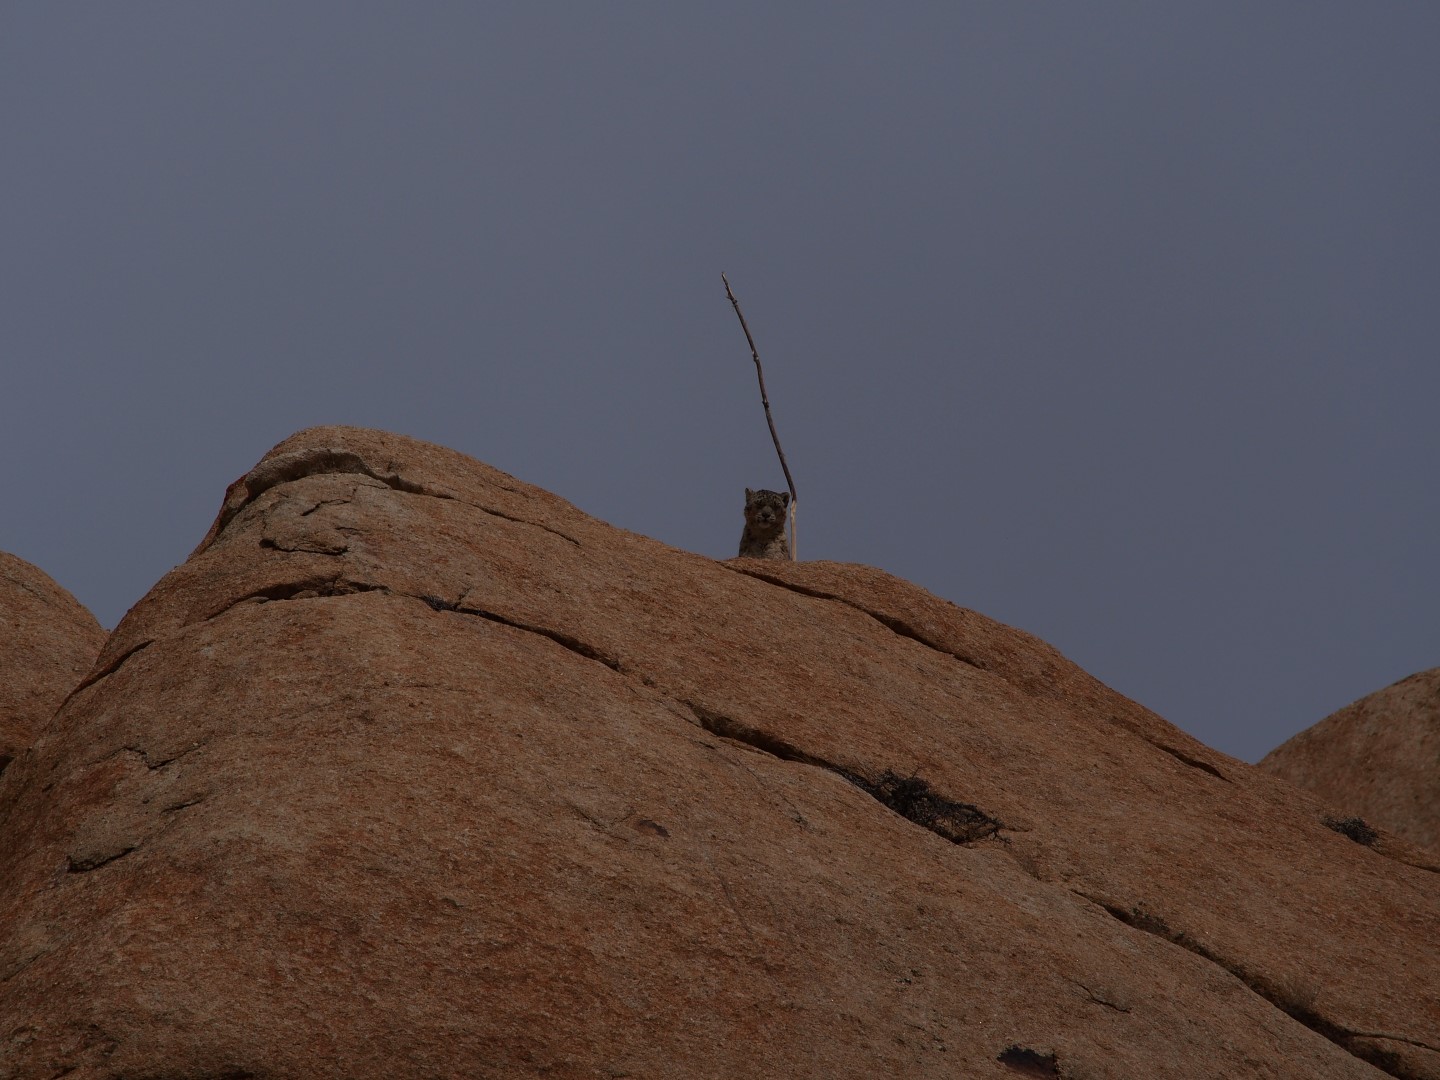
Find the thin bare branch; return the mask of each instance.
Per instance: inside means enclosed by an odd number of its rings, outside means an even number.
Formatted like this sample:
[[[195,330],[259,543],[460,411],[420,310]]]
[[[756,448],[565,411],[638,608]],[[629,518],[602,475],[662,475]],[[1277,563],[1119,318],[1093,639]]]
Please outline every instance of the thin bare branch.
[[[763,375],[763,368],[752,336],[738,301],[734,294],[726,275],[722,272],[726,293],[736,313],[750,348],[756,368],[765,415],[790,493],[790,549],[792,561],[798,557],[795,522],[798,499],[796,488],[783,452],[771,411]]]

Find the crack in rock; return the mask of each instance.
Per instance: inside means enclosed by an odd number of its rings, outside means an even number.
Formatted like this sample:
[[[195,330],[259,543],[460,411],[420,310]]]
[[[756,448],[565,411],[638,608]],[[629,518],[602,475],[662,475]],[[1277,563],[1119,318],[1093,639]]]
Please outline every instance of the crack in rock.
[[[263,460],[240,481],[244,494],[232,504],[227,501],[218,518],[214,532],[217,536],[248,505],[271,488],[311,476],[331,474],[356,474],[378,481],[397,491],[450,500],[454,500],[454,495],[429,489],[404,477],[397,471],[384,471],[374,468],[355,452],[334,448],[311,447],[269,457]]]
[[[1111,1000],[1101,994],[1097,993],[1087,985],[1077,980],[1071,979],[1072,984],[1084,991],[1090,1001],[1109,1009],[1126,1014],[1131,1013],[1131,1008]]]
[[[322,541],[315,541],[316,546],[308,546],[302,541],[289,546],[271,537],[263,537],[258,545],[264,550],[275,550],[287,553],[310,553],[334,557],[344,556],[349,550],[348,544],[327,544]]]
[[[557,630],[524,622],[483,609],[467,606],[460,602],[449,602],[435,596],[415,596],[437,612],[446,611],[480,618],[544,637],[586,659],[599,663],[617,673],[622,673],[622,665],[618,659],[598,648]]]
[[[1414,1046],[1431,1052],[1440,1053],[1440,1045],[1433,1045],[1420,1040],[1394,1033],[1382,1032],[1351,1031],[1347,1033],[1352,1037],[1374,1039],[1395,1042]]]
[[[618,673],[623,671],[619,660],[597,648],[556,630],[523,622],[480,609],[460,606],[455,609],[456,613],[481,618],[548,638],[568,650],[591,661],[597,662]]]
[[[138,845],[130,845],[116,852],[86,856],[78,859],[72,856],[67,856],[67,873],[83,873],[92,871],[110,864],[138,849]]]
[[[1404,1070],[1396,1055],[1382,1050],[1357,1044],[1355,1040],[1368,1037],[1362,1033],[1351,1031],[1321,1015],[1314,1008],[1313,995],[1293,988],[1277,987],[1227,961],[1198,942],[1183,931],[1173,931],[1162,918],[1137,907],[1125,908],[1071,888],[1074,894],[1094,904],[1125,925],[1160,938],[1197,956],[1227,972],[1264,1000],[1297,1022],[1326,1039],[1350,1055],[1402,1080],[1422,1080],[1419,1076]],[[1426,1049],[1434,1049],[1421,1042],[1398,1036],[1380,1036],[1389,1040],[1411,1043]]]
[[[341,576],[322,578],[310,578],[297,582],[280,583],[256,590],[224,603],[221,607],[200,621],[209,621],[218,618],[237,606],[254,601],[264,602],[297,600],[344,596],[370,592],[393,593],[388,587],[369,582],[359,581]]]
[[[372,592],[418,600],[437,612],[448,612],[480,618],[544,637],[584,658],[598,663],[618,673],[623,673],[621,662],[607,652],[560,631],[511,618],[500,614],[431,595],[400,592],[383,585],[340,577],[335,577],[272,585],[227,602],[223,607],[206,617],[207,621],[221,616],[236,606],[251,601],[271,602],[347,596]]]
[[[1208,773],[1228,783],[1234,783],[1216,767],[1202,760],[1190,756],[1175,748],[1165,744],[1146,739],[1151,745],[1174,758],[1186,766]]]
[[[690,701],[682,701],[703,729],[718,737],[742,744],[777,758],[824,769],[841,777],[898,815],[946,840],[964,846],[997,836],[1004,825],[975,806],[949,799],[930,788],[927,782],[915,776],[904,776],[887,769],[873,780],[802,750],[783,740],[745,725]]]
[[[204,794],[192,797],[180,802],[166,805],[160,808],[160,813],[175,813],[179,811],[201,803],[205,801],[207,796]]]
[[[349,505],[353,500],[350,498],[342,498],[338,499],[324,499],[317,502],[308,509],[301,512],[300,517],[307,517],[325,507],[335,505]]]
[[[93,671],[82,680],[61,704],[62,710],[69,701],[83,690],[114,673],[118,669],[134,655],[154,643],[154,639],[146,639],[128,649],[102,667]]]
[[[843,771],[828,761],[809,754],[783,740],[747,726],[688,700],[681,700],[681,704],[695,717],[700,727],[717,737],[742,744],[779,759],[817,767],[842,775]]]
[[[515,523],[537,528],[559,537],[578,547],[581,546],[580,541],[563,532],[546,525],[512,516],[485,506],[468,502],[464,504],[492,516]]]
[[[372,466],[357,452],[335,448],[310,447],[264,459],[239,482],[243,494],[231,502],[228,497],[212,532],[218,536],[243,509],[272,488],[312,476],[351,474],[369,478],[400,492],[460,502],[484,513],[551,533],[578,547],[580,541],[550,526],[512,516],[491,508],[459,499],[453,494],[432,489],[406,478],[396,469],[381,470]],[[503,490],[524,496],[526,492],[496,484]]]
[[[202,748],[206,742],[197,742],[186,748],[157,761],[152,761],[149,752],[143,748],[131,745],[124,746],[100,760],[104,760],[127,752],[138,756],[147,769],[152,772],[163,768],[182,757],[186,756]]]
[[[840,603],[870,617],[897,635],[914,641],[934,651],[981,671],[990,672],[985,662],[940,646],[903,621],[868,608],[844,596],[798,585],[762,571],[721,562],[724,568],[789,590],[808,597]]]

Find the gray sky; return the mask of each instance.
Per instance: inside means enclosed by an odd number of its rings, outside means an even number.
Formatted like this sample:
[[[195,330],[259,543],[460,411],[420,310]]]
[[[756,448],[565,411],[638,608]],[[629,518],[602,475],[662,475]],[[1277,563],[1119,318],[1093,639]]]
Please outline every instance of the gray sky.
[[[1435,555],[1440,249],[1440,5],[1393,2],[784,3],[8,3],[0,7],[0,439],[6,461],[0,547],[40,565],[110,626],[204,535],[228,484],[295,429],[332,421],[379,427],[446,444],[549,489],[609,522],[715,558],[735,554],[744,486],[783,487],[745,344],[719,281],[728,272],[758,341],[777,422],[800,492],[800,555],[873,564],[1050,641],[1087,670],[1215,747],[1251,760],[1350,700],[1440,661]]]

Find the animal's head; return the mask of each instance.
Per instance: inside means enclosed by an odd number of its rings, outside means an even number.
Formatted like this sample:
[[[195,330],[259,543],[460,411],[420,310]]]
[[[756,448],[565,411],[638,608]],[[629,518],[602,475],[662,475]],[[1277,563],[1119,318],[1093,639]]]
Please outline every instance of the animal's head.
[[[754,490],[746,488],[745,518],[749,523],[765,528],[770,528],[783,523],[790,498],[789,492],[777,492],[769,490]]]

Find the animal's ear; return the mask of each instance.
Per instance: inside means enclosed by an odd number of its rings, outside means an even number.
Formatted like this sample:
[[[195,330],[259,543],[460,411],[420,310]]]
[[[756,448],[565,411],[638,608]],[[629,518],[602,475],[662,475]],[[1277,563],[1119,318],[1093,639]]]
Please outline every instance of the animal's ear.
[[[790,495],[788,491],[781,493],[782,507],[788,507],[790,500]]]
[[[747,487],[745,490],[745,497],[747,505],[753,502],[755,497],[755,492]]]

